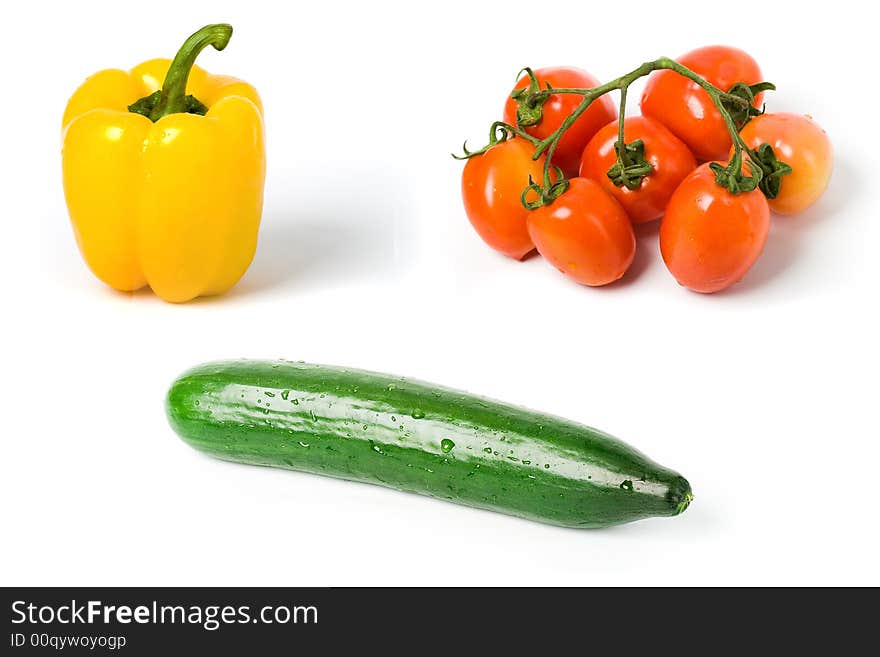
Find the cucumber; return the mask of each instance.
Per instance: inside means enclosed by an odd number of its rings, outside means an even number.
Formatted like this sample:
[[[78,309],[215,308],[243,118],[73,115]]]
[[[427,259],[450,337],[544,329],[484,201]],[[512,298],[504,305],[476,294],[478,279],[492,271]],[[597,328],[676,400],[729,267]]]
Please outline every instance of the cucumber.
[[[682,476],[657,464],[629,446],[600,431],[573,422],[447,388],[383,374],[300,362],[241,361],[210,362],[188,371],[175,381],[167,394],[166,407],[171,426],[191,446],[221,459],[290,469],[381,485],[561,526],[597,528],[655,516],[672,516],[682,513],[692,499],[690,485]]]

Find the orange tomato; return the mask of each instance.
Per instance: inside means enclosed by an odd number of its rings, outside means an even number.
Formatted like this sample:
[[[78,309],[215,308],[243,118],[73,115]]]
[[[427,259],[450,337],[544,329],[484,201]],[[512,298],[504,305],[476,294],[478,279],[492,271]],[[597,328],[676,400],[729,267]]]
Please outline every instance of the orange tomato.
[[[553,163],[560,167],[568,177],[576,176],[582,152],[587,144],[599,129],[615,118],[616,110],[614,103],[608,96],[604,95],[592,103],[569,129],[562,136],[553,155]],[[544,139],[554,132],[582,101],[582,97],[574,94],[551,94],[542,107],[542,118],[536,125],[525,127],[526,132],[539,139]],[[543,89],[548,83],[554,88],[591,88],[599,85],[599,81],[589,73],[581,69],[570,67],[552,67],[535,70],[534,74]],[[517,102],[508,96],[504,110],[504,122],[516,125]],[[515,90],[526,88],[530,82],[529,76],[524,75],[515,86]]]
[[[732,143],[723,119],[706,92],[694,82],[669,69],[652,73],[645,87],[641,101],[642,114],[660,121],[687,145],[698,159],[703,161],[725,159]],[[752,85],[762,81],[761,71],[754,59],[746,53],[738,49],[724,46],[709,46],[692,51],[676,60],[722,90],[727,92],[737,81]],[[763,94],[758,94],[754,101],[755,107],[760,107]]]
[[[715,183],[714,173],[707,162],[699,167],[683,181],[671,198],[661,224],[660,235],[661,254],[668,269],[680,284],[697,292],[710,293],[722,290],[736,283],[748,272],[763,250],[769,231],[769,208],[765,196],[758,190],[734,195]]]
[[[833,149],[830,141],[823,129],[808,116],[790,113],[773,113],[759,116],[751,120],[740,133],[749,148],[756,149],[763,143],[768,143],[773,149],[778,160],[785,162],[792,167],[792,171],[781,178],[779,193],[776,198],[768,200],[771,210],[780,214],[795,214],[808,208],[823,194],[829,182],[833,166]]]
[[[542,207],[530,212],[527,221],[529,233],[539,253],[564,274],[579,283],[590,286],[601,286],[619,279],[629,267],[635,254],[636,241],[631,222],[622,207],[594,181],[586,178],[572,178],[568,189],[550,205]]]
[[[615,185],[606,173],[618,161],[615,147],[618,137],[618,124],[616,120],[602,128],[589,143],[583,153],[580,166],[580,175],[598,183],[623,206],[633,223],[643,223],[657,219],[662,215],[671,196],[680,183],[697,165],[695,158],[686,145],[659,122],[646,117],[634,116],[625,119],[624,127],[626,144],[641,139],[645,146],[645,159],[653,166],[653,171],[642,179],[638,189],[631,190],[622,185]]]
[[[521,203],[522,192],[528,185],[530,176],[536,181],[542,181],[544,159],[532,160],[534,149],[531,144],[522,139],[513,138],[499,143],[484,153],[467,159],[462,175],[462,196],[466,213],[471,223],[484,242],[497,251],[518,260],[535,249],[525,223],[529,212]]]

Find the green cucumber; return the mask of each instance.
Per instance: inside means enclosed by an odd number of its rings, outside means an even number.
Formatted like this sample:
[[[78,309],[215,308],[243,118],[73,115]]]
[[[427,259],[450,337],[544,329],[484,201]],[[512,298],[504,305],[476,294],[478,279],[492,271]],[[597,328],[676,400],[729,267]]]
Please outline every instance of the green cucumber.
[[[303,471],[386,486],[557,525],[586,528],[603,527],[654,516],[672,516],[681,513],[692,499],[690,485],[682,476],[657,464],[629,446],[600,431],[573,422],[465,393],[391,375],[298,362],[239,361],[211,362],[188,371],[172,384],[165,403],[172,428],[191,446],[221,459]]]

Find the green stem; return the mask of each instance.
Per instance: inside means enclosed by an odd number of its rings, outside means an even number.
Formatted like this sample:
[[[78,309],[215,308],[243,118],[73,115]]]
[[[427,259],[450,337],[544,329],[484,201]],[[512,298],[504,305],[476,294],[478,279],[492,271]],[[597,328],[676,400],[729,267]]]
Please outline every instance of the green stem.
[[[636,80],[658,70],[671,70],[697,84],[706,92],[721,115],[730,134],[734,147],[734,154],[725,169],[731,176],[739,177],[741,173],[743,149],[751,156],[752,154],[739,134],[737,127],[730,114],[723,105],[722,100],[730,100],[737,103],[748,102],[740,97],[728,93],[712,84],[688,68],[667,57],[662,57],[646,63],[614,80],[593,88],[554,88],[537,92],[532,96],[539,101],[553,94],[571,94],[583,96],[583,100],[556,130],[536,145],[535,159],[546,153],[547,159],[544,166],[544,187],[552,184],[549,174],[551,166],[550,161],[561,136],[587,109],[596,99],[609,92],[616,89],[621,91],[621,107],[620,112],[619,139],[623,144],[624,120],[626,90]]]
[[[489,143],[482,148],[476,151],[469,151],[466,142],[462,145],[463,155],[451,154],[456,160],[466,160],[472,157],[480,155],[484,153],[499,143],[508,140],[512,134],[520,137],[529,142],[534,146],[539,145],[539,140],[531,135],[521,128],[501,121],[496,121],[491,125]]]
[[[527,132],[517,126],[515,126],[501,122],[498,123],[503,123],[503,126],[512,133],[528,141],[532,144],[536,146],[540,143],[540,140],[531,135]]]
[[[150,113],[149,118],[155,122],[160,118],[169,114],[186,112],[187,105],[186,98],[186,89],[190,72],[200,52],[209,45],[213,46],[216,50],[221,51],[227,46],[232,34],[232,27],[227,24],[212,24],[204,27],[193,34],[186,40],[177,53],[168,70],[161,91],[160,98]]]
[[[787,164],[776,160],[771,148],[764,158],[747,145],[739,133],[739,127],[725,103],[745,113],[746,121],[753,111],[751,101],[755,93],[775,87],[768,83],[748,86],[746,94],[735,93],[745,83],[739,83],[727,91],[718,88],[688,68],[666,56],[645,63],[621,77],[593,88],[541,88],[531,69],[524,69],[532,80],[527,88],[515,90],[510,96],[517,102],[517,126],[496,121],[492,126],[489,144],[479,151],[471,152],[464,146],[464,156],[453,156],[462,160],[481,154],[499,142],[516,135],[530,142],[535,148],[533,159],[545,158],[541,185],[531,180],[522,197],[523,204],[530,210],[551,203],[568,188],[568,182],[552,161],[562,136],[580,117],[596,99],[613,90],[622,92],[618,121],[617,162],[607,173],[615,185],[624,185],[630,189],[637,189],[644,177],[654,169],[644,156],[644,143],[638,139],[628,146],[625,142],[625,109],[628,88],[633,82],[658,70],[670,70],[692,81],[706,92],[722,117],[734,147],[734,153],[726,166],[716,163],[709,164],[716,175],[716,183],[734,194],[753,190],[760,185],[763,192],[773,199],[778,191],[779,178],[792,170]],[[528,134],[524,128],[541,120],[540,108],[553,94],[569,94],[581,96],[582,100],[553,133],[540,140]],[[748,156],[752,177],[743,176],[743,152]],[[527,201],[526,196],[532,192],[538,195],[536,202]],[[521,109],[525,107],[530,111],[522,112],[525,118],[520,124]],[[550,172],[557,173],[555,181]]]
[[[621,93],[620,101],[618,123],[618,143],[620,148],[624,148],[626,144],[624,127],[626,111],[626,106],[627,94],[629,85],[625,85],[620,88],[620,95]]]
[[[635,80],[648,74],[654,70],[653,66],[656,62],[648,62],[633,71],[612,81],[590,89],[559,89],[545,90],[538,93],[545,95],[556,93],[572,93],[583,96],[583,100],[553,133],[540,142],[537,146],[534,158],[536,159],[546,152],[546,160],[544,166],[544,183],[545,187],[552,184],[550,178],[551,158],[562,135],[588,108],[594,100],[613,90],[629,86]]]

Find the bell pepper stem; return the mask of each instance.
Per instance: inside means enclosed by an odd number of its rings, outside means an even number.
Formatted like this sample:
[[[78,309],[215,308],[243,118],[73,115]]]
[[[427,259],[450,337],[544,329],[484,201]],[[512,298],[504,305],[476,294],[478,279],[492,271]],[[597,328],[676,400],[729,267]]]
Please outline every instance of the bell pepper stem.
[[[169,114],[186,112],[186,88],[191,69],[201,51],[209,45],[213,46],[216,50],[221,51],[227,46],[232,34],[232,26],[227,24],[211,24],[202,28],[190,36],[180,48],[170,66],[163,83],[160,98],[151,112],[149,118],[154,122]]]

